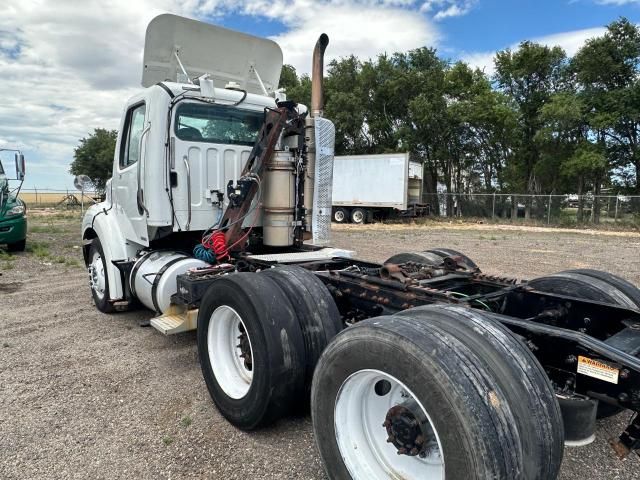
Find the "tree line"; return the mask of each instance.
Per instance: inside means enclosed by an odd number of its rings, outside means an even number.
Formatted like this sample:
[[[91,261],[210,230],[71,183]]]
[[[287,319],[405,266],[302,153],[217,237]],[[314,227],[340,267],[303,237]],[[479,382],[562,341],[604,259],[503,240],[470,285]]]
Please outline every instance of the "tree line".
[[[367,154],[409,151],[413,158],[424,162],[426,192],[435,193],[439,184],[449,193],[523,193],[543,195],[571,193],[599,195],[604,189],[614,189],[615,193],[640,194],[640,29],[624,17],[608,25],[602,36],[591,39],[570,59],[562,48],[524,41],[517,48],[498,51],[494,60],[495,72],[492,76],[461,61],[451,62],[438,56],[435,49],[423,48],[365,60],[352,56],[330,62],[325,82],[325,116],[336,124],[336,154]],[[298,75],[292,66],[284,65],[280,84],[290,99],[309,105],[312,80],[306,75]],[[525,216],[530,214],[532,200],[525,200]],[[578,206],[578,220],[582,220],[583,201]]]
[[[516,48],[499,51],[494,58],[495,73],[490,75],[461,61],[451,62],[438,56],[436,49],[424,48],[363,60],[353,56],[330,62],[325,82],[325,115],[336,124],[336,154],[371,154],[409,151],[414,159],[424,162],[425,191],[432,194],[443,188],[448,193],[525,193],[536,195],[574,193],[599,195],[605,188],[616,193],[640,195],[640,29],[624,17],[608,25],[603,36],[590,39],[571,59],[562,49],[525,41]],[[101,189],[110,175],[117,132],[97,128],[95,133],[81,140],[75,151],[70,172],[90,175]],[[291,65],[284,65],[280,82],[290,100],[310,105],[311,81],[308,75],[299,75]],[[531,215],[532,199],[525,199],[525,216]],[[578,221],[582,220],[584,205],[581,195],[577,215]],[[599,203],[593,205],[592,219],[598,221]],[[447,212],[453,211],[449,194]],[[437,209],[440,202],[430,202]]]

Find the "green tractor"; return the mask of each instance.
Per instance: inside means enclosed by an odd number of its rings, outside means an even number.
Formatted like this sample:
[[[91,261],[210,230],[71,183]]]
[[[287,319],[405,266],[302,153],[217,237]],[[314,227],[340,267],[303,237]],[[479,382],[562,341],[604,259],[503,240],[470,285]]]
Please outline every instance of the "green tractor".
[[[0,245],[6,244],[8,251],[24,251],[26,246],[27,227],[26,206],[24,202],[18,197],[25,175],[25,162],[23,154],[17,150],[0,149],[0,151],[11,151],[15,152],[15,178],[8,177],[0,158]],[[13,180],[19,182],[16,188],[11,189],[8,181]]]

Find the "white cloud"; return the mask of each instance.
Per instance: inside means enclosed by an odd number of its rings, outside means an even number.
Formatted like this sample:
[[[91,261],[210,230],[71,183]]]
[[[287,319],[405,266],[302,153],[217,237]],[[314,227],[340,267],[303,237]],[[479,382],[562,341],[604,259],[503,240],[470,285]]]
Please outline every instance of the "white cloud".
[[[607,30],[603,27],[592,28],[554,34],[531,39],[534,42],[550,46],[559,46],[563,48],[568,56],[573,56],[585,43],[588,39],[600,36]],[[484,70],[487,74],[492,75],[495,71],[494,59],[495,57],[495,52],[472,52],[461,55],[461,59],[474,67]],[[513,44],[507,48],[514,50],[518,48],[518,44]],[[618,1],[616,0],[606,0],[609,1]]]
[[[602,5],[614,5],[618,6],[630,4],[639,4],[640,0],[595,0],[595,3]]]
[[[316,4],[310,4],[308,9],[301,9],[295,21],[288,24],[289,30],[272,38],[283,48],[285,62],[294,65],[299,72],[309,72],[311,65],[311,51],[320,33],[326,33],[331,40],[326,53],[327,61],[354,54],[363,59],[369,58],[385,52],[390,53],[412,49],[427,45],[435,46],[440,38],[437,29],[424,17],[410,10],[383,6],[331,5],[321,7]]]
[[[284,24],[284,31],[274,37],[284,51],[285,61],[294,65],[302,72],[309,72],[313,45],[321,31],[327,33],[331,39],[327,54],[328,60],[352,54],[366,58],[385,52],[401,51],[426,45],[435,46],[439,38],[439,28],[429,19],[443,14],[454,5],[466,5],[469,1],[435,0],[431,12],[421,13],[415,0],[88,0],[79,3],[74,0],[23,0],[0,3],[0,76],[4,92],[0,107],[0,144],[25,149],[30,163],[27,184],[44,188],[70,185],[70,177],[67,172],[78,139],[90,133],[95,127],[117,128],[124,101],[139,89],[144,32],[149,21],[158,14],[168,12],[199,18],[214,19],[237,13],[274,20]]]
[[[437,21],[452,17],[455,17],[465,15],[473,9],[477,3],[477,0],[426,0],[422,5],[420,9],[421,12],[426,12],[433,13],[433,18]]]

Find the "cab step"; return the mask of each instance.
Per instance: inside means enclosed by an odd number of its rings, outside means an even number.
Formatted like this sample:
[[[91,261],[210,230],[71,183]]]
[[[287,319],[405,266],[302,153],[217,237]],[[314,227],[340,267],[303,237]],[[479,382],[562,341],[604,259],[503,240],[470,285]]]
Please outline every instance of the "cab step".
[[[170,335],[197,329],[197,323],[198,309],[187,309],[181,306],[172,305],[166,313],[152,319],[151,318],[150,325],[165,335]]]

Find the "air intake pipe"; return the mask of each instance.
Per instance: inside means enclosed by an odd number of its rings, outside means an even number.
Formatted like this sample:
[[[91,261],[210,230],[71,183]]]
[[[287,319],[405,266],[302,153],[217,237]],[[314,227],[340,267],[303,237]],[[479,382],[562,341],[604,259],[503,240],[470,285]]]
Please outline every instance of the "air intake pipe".
[[[312,84],[310,116],[307,117],[305,125],[305,140],[307,147],[307,160],[306,173],[304,185],[304,203],[306,211],[307,225],[306,230],[311,233],[312,225],[311,220],[313,213],[316,153],[315,128],[314,118],[323,116],[324,101],[323,82],[324,58],[324,53],[329,42],[329,36],[323,33],[318,39],[314,47],[312,63]]]

